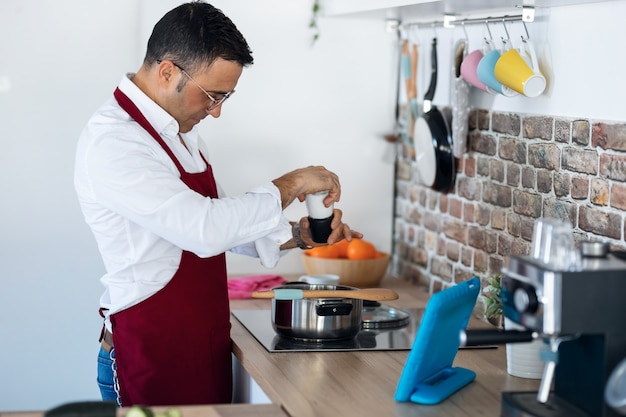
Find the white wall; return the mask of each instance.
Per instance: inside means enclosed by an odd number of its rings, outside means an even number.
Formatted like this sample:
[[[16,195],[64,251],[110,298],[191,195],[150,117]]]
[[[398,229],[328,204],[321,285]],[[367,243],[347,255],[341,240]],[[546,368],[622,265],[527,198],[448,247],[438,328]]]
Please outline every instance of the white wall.
[[[72,186],[74,147],[83,123],[111,91],[123,70],[136,61],[139,49],[127,40],[135,37],[137,6],[124,0],[89,2],[64,0],[27,2],[0,0],[0,76],[5,86],[0,94],[0,119],[2,147],[0,154],[0,186],[2,202],[0,220],[0,410],[44,408],[69,399],[96,398],[95,361],[100,321],[97,315],[97,302],[101,290],[98,279],[103,270],[91,234],[84,225]]]
[[[95,380],[100,319],[97,314],[103,268],[92,236],[83,221],[74,193],[72,181],[74,150],[79,133],[91,113],[110,95],[124,72],[138,70],[153,23],[180,1],[152,0],[110,0],[102,2],[75,0],[0,0],[0,121],[3,150],[0,154],[0,347],[0,410],[46,409],[62,402],[99,398]],[[225,105],[221,119],[206,119],[201,130],[209,145],[213,166],[223,187],[233,195],[301,166],[321,163],[339,174],[343,187],[342,201],[336,207],[343,209],[348,223],[385,251],[391,249],[392,165],[381,160],[386,148],[381,136],[392,130],[394,109],[392,56],[394,37],[377,21],[320,20],[321,38],[313,48],[308,26],[312,1],[265,0],[214,1],[237,24],[252,46],[256,63],[244,72],[235,96]],[[256,260],[228,257],[231,274],[266,273]],[[292,253],[272,272],[297,273],[304,271],[297,252]],[[305,214],[300,204],[288,209],[289,216],[295,219]]]

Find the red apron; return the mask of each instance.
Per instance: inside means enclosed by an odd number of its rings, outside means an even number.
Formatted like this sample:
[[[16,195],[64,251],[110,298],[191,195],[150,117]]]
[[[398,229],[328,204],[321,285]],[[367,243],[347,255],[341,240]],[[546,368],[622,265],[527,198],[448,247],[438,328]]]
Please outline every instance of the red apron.
[[[221,254],[210,258],[201,258],[190,252],[183,251],[179,267],[172,279],[165,287],[144,301],[111,316],[121,402],[123,406],[140,405],[173,405],[231,403],[232,385],[230,317],[227,284],[225,255]],[[187,173],[172,152],[130,99],[117,88],[114,95],[122,108],[147,131],[152,135],[168,154],[180,172],[181,180],[191,189],[207,197],[217,198],[217,189],[211,167],[207,162],[207,171],[199,173]]]

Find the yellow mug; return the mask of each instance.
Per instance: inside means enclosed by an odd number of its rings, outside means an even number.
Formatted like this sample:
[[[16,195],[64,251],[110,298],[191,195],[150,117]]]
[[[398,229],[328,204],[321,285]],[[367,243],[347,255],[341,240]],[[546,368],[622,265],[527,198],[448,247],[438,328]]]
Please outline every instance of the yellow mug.
[[[546,87],[546,79],[540,72],[536,55],[532,44],[527,40],[523,40],[521,52],[516,49],[511,49],[502,54],[494,66],[494,73],[495,77],[499,82],[515,91],[528,97],[536,97],[543,93]]]

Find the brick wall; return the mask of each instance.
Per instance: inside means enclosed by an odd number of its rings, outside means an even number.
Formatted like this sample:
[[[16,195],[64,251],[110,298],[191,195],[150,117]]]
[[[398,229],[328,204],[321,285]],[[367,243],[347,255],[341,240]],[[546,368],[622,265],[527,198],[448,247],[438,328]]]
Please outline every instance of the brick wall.
[[[474,110],[470,115],[467,153],[458,161],[456,182],[452,191],[445,195],[418,184],[413,158],[406,147],[399,153],[397,163],[393,273],[405,280],[428,287],[431,293],[474,276],[484,278],[500,272],[504,257],[510,254],[529,254],[535,219],[543,217],[553,217],[570,220],[577,240],[596,238],[609,241],[613,248],[625,249],[626,179],[626,123],[600,122],[591,120]]]

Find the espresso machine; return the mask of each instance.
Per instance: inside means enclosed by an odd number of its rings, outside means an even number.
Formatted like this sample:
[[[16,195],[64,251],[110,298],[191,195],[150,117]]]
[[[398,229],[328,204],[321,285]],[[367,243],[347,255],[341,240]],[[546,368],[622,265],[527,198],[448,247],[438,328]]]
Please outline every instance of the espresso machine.
[[[626,252],[610,252],[607,243],[593,242],[581,242],[579,263],[569,270],[554,270],[544,263],[531,256],[511,256],[506,259],[502,272],[501,293],[504,316],[524,326],[528,331],[523,333],[529,337],[542,337],[547,344],[541,356],[545,363],[543,375],[538,392],[503,392],[501,413],[502,417],[559,417],[564,416],[611,417],[618,416],[617,412],[606,404],[604,397],[605,387],[611,373],[626,356]]]

